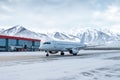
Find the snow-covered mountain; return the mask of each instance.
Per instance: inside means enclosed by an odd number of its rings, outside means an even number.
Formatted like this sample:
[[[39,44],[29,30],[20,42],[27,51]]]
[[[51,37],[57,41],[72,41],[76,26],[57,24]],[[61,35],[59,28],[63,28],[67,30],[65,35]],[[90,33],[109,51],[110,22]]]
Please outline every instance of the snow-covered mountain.
[[[74,41],[80,41],[80,40],[84,32],[85,34],[85,42],[91,44],[95,43],[96,44],[103,44],[107,42],[116,41],[120,41],[120,34],[111,32],[110,30],[100,30],[92,29],[88,29],[76,30],[75,32],[75,29],[68,33],[66,32],[56,32],[44,34],[45,33],[38,33],[31,31],[27,29],[22,26],[18,25],[17,25],[13,27],[5,30],[0,30],[0,34],[5,35],[17,36],[22,37],[34,38],[44,40],[59,40]]]
[[[45,39],[51,39],[49,38],[48,37],[46,34],[38,33],[31,31],[27,29],[22,26],[18,25],[14,26],[14,27],[1,31],[0,34],[5,35],[15,36],[22,37],[33,38],[38,39],[42,39],[40,38]]]
[[[1,28],[0,29],[0,33],[5,30]]]

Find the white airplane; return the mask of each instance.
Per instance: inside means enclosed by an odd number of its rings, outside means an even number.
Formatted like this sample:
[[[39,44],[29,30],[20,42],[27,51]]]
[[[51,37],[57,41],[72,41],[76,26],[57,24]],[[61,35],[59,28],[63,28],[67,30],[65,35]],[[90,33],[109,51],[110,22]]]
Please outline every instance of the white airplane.
[[[85,36],[85,32],[82,37],[80,42],[73,42],[59,41],[51,41],[45,42],[40,46],[40,50],[47,52],[46,56],[49,56],[49,54],[54,54],[60,52],[61,52],[61,55],[64,55],[64,51],[65,53],[66,51],[70,53],[70,54],[77,55],[77,54],[79,51],[80,50],[85,48],[86,46],[86,44],[84,44]]]

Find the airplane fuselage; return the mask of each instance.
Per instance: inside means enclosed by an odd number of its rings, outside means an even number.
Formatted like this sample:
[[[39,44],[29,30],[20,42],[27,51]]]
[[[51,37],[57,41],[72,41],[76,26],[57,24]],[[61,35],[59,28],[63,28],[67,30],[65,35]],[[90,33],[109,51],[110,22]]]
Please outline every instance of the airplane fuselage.
[[[42,50],[47,52],[47,55],[45,56],[48,56],[48,52],[52,54],[57,53],[59,50],[61,53],[61,55],[64,55],[64,52],[67,51],[71,54],[76,55],[77,55],[77,54],[81,48],[82,49],[86,47],[86,45],[84,43],[85,37],[85,33],[84,33],[80,41],[81,42],[74,42],[60,41],[54,41],[44,42],[42,45],[41,43],[40,50]]]
[[[82,48],[86,46],[83,44],[78,43],[80,42],[69,42],[65,41],[67,42],[63,41],[49,41],[51,42],[46,42],[41,45],[40,48],[41,50],[48,51],[69,51],[75,48]]]

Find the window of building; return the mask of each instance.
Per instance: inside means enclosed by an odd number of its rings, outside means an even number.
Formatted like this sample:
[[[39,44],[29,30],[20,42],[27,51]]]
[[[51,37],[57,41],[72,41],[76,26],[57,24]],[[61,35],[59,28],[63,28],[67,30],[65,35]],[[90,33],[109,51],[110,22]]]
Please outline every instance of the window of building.
[[[32,41],[24,40],[19,40],[19,45],[22,46],[26,45],[27,47],[31,47],[32,45]]]
[[[0,46],[6,46],[6,39],[0,39]]]
[[[26,41],[27,48],[28,47],[32,47],[32,41]]]
[[[13,39],[8,39],[8,46],[16,46],[17,42],[16,44],[17,40]]]
[[[40,42],[39,41],[35,41],[35,46],[40,46]]]

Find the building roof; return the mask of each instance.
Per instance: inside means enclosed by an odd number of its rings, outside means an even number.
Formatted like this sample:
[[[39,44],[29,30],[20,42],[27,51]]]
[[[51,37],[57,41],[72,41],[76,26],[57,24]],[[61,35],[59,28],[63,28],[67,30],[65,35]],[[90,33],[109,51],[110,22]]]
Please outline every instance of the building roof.
[[[23,37],[10,36],[4,35],[0,35],[0,38],[13,39],[23,40],[34,41],[42,41],[38,39],[27,38]]]

